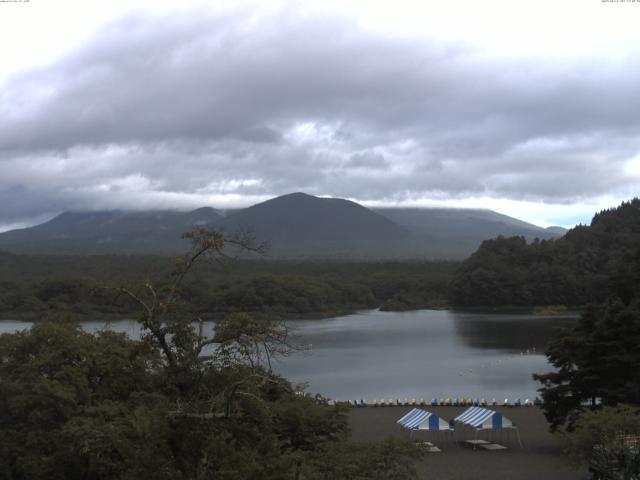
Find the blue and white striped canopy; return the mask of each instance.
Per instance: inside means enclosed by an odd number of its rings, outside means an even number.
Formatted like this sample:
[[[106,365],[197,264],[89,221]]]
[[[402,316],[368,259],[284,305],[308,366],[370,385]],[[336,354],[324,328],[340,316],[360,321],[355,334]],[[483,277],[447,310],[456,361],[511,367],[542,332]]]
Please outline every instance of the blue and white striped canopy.
[[[412,430],[429,430],[433,431],[446,430],[452,430],[451,426],[445,421],[433,413],[420,409],[414,408],[396,422],[406,428]]]
[[[513,422],[505,417],[501,413],[481,407],[470,407],[463,412],[452,421],[459,422],[473,427],[477,429],[488,429],[511,428],[515,428],[516,426]]]

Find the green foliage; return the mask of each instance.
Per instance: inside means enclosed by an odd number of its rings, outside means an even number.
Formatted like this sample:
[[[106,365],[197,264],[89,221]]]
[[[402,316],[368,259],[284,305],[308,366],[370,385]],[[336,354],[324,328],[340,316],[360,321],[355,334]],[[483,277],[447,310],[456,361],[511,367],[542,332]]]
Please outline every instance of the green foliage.
[[[347,431],[344,413],[338,407],[329,407],[323,399],[296,394],[287,382],[257,366],[249,367],[228,362],[199,362],[190,364],[189,384],[185,385],[183,376],[188,366],[184,364],[179,378],[149,341],[131,341],[121,334],[106,332],[91,336],[72,323],[40,322],[29,331],[0,336],[0,463],[5,469],[0,478],[26,479],[205,478],[283,478],[310,454],[327,443],[342,441]]]
[[[270,358],[288,353],[294,347],[288,344],[286,326],[265,317],[254,318],[245,313],[235,313],[220,321],[212,339],[193,326],[195,306],[181,298],[184,280],[198,259],[208,254],[222,260],[222,249],[229,242],[216,233],[197,230],[188,235],[194,246],[159,287],[148,283],[136,289],[120,288],[120,293],[140,307],[140,321],[146,334],[139,342],[113,332],[85,333],[77,324],[63,320],[38,322],[30,331],[0,335],[0,479],[22,480],[139,479],[181,480],[186,479],[251,479],[262,480],[334,478],[411,479],[410,460],[415,453],[398,443],[382,445],[354,445],[348,439],[347,420],[342,406],[331,406],[321,396],[310,396],[293,388],[291,384],[271,371]],[[77,283],[51,285],[41,291],[44,299],[76,296]]]
[[[585,404],[594,404],[614,405],[622,403],[640,404],[640,349],[640,303],[636,299],[626,306],[620,299],[614,298],[602,307],[590,307],[582,316],[577,326],[571,330],[563,330],[558,333],[548,348],[547,357],[556,370],[550,373],[533,376],[543,384],[541,391],[544,402],[544,412],[554,429],[566,425],[571,429],[576,419],[585,408]]]
[[[381,306],[385,309],[403,310],[445,305],[450,281],[458,262],[376,262],[299,261],[274,261],[256,260],[235,262],[232,270],[210,262],[198,262],[179,288],[180,297],[201,315],[218,318],[234,312],[245,312],[288,318],[299,318],[328,316]],[[62,257],[0,254],[0,318],[39,320],[54,312],[69,311],[78,319],[115,318],[129,317],[139,308],[132,299],[104,286],[128,285],[133,291],[149,282],[160,289],[167,288],[171,272],[166,266],[166,260],[160,257],[114,256]]]
[[[566,453],[578,461],[588,461],[592,469],[604,474],[608,474],[611,478],[630,479],[637,478],[640,473],[640,410],[636,407],[625,405],[614,407],[606,407],[593,411],[588,411],[581,415],[572,432],[565,432],[562,437]]]
[[[35,326],[28,332],[0,336],[0,420],[2,463],[9,466],[12,478],[80,478],[77,462],[88,461],[90,476],[97,478],[112,478],[110,465],[117,456],[119,465],[126,461],[120,457],[135,453],[128,438],[136,434],[137,425],[133,420],[140,410],[146,415],[153,415],[154,407],[158,402],[153,393],[155,380],[152,369],[159,364],[159,355],[146,344],[129,340],[122,334],[104,332],[94,335],[86,334],[75,324],[44,322]],[[104,458],[91,460],[92,450],[98,446]],[[144,435],[144,429],[139,429],[137,433]]]
[[[523,237],[499,238],[483,242],[479,249],[460,266],[451,283],[450,298],[452,304],[461,306],[530,305],[583,305],[602,302],[611,295],[617,295],[626,302],[640,291],[640,199],[634,199],[615,208],[596,214],[590,226],[579,226],[567,232],[565,236],[556,240],[535,241],[528,244]]]

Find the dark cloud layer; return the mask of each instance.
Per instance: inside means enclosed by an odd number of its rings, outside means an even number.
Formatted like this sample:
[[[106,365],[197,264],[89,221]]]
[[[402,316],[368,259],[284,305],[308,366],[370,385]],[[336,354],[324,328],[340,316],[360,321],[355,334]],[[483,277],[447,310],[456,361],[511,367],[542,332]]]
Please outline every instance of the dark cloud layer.
[[[444,45],[422,39],[411,41],[363,32],[349,18],[304,18],[291,13],[257,19],[244,11],[211,17],[200,13],[151,19],[130,17],[107,26],[91,42],[59,63],[9,79],[0,92],[0,177],[1,225],[71,208],[183,208],[213,201],[239,201],[297,191],[369,200],[484,196],[561,203],[606,194],[627,195],[637,187],[638,178],[624,169],[627,161],[640,154],[640,57],[613,65],[603,61],[547,62],[540,60],[494,60],[464,45]]]

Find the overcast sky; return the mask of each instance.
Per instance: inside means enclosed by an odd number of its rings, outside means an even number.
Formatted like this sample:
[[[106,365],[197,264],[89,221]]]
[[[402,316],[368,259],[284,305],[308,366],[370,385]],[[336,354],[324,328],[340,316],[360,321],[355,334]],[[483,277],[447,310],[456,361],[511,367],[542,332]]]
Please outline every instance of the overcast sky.
[[[220,3],[152,1],[148,2],[6,1],[0,5],[0,230],[38,223],[64,210],[240,207],[293,191],[352,199],[371,206],[445,206],[490,208],[543,226],[587,223],[594,212],[640,194],[640,14],[640,2],[613,3],[600,0],[408,2],[323,2],[323,8],[299,2]]]

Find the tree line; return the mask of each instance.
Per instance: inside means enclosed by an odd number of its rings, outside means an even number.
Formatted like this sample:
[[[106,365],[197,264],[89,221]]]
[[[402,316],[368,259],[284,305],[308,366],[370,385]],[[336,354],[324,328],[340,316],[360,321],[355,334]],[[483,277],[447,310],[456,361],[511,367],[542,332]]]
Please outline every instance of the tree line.
[[[626,301],[637,294],[640,283],[640,200],[636,198],[617,207],[597,213],[589,226],[580,225],[568,231],[563,237],[553,240],[536,240],[528,244],[523,237],[499,238],[484,241],[476,252],[462,264],[455,274],[450,286],[449,296],[451,304],[460,306],[543,305],[559,305],[584,306],[593,303],[602,303],[613,294]]]
[[[564,282],[549,282],[549,286],[560,290],[556,293],[562,301],[583,304],[589,302],[575,328],[558,330],[545,353],[554,371],[533,375],[540,382],[544,413],[553,430],[559,433],[569,454],[588,461],[597,478],[638,479],[640,465],[640,341],[640,201],[635,199],[614,209],[596,214],[590,227],[579,227],[569,232],[568,237],[551,245],[515,246],[497,254],[502,258],[509,256],[524,270],[540,260],[536,252],[545,251],[548,266],[560,264],[572,274],[563,276]],[[527,288],[527,281],[510,285],[514,290]],[[521,260],[529,254],[536,259],[527,263]],[[496,243],[484,247],[496,252]],[[539,277],[544,283],[548,277]]]
[[[459,263],[455,262],[403,261],[391,262],[286,261],[246,260],[234,262],[232,268],[206,263],[199,264],[180,287],[182,297],[188,300],[201,314],[217,318],[233,312],[249,312],[275,314],[290,318],[317,317],[348,313],[355,310],[381,307],[392,311],[446,305],[448,283]],[[169,273],[166,257],[111,256],[65,257],[0,254],[0,317],[15,319],[40,319],[48,315],[66,311],[78,318],[126,317],[136,311],[136,306],[130,299],[109,288],[120,284],[137,285],[151,281],[162,285]]]

